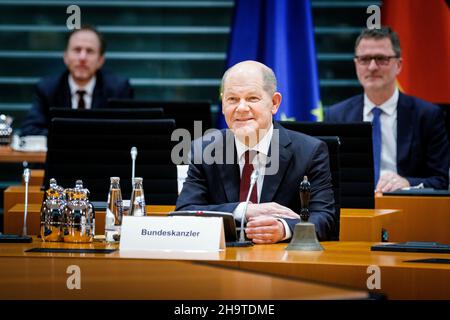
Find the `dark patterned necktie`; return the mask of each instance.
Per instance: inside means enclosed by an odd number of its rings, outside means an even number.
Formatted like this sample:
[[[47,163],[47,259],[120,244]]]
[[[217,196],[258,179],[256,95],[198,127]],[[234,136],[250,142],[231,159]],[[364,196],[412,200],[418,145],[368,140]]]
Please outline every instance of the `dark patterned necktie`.
[[[245,202],[247,198],[250,186],[251,175],[254,169],[254,168],[251,162],[256,154],[256,151],[246,151],[244,155],[245,163],[242,172],[240,184],[240,188],[239,201],[241,202]],[[253,203],[258,203],[257,198],[257,183],[255,183],[249,200]]]
[[[84,109],[86,108],[85,103],[84,96],[86,93],[86,91],[82,90],[81,90],[76,91],[76,92],[79,98],[78,103],[77,109]]]

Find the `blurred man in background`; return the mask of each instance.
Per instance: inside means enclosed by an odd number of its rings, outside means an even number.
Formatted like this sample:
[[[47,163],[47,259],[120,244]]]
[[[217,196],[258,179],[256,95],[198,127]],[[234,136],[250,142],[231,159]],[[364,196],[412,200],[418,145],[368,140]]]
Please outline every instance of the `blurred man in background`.
[[[373,143],[375,179],[376,192],[388,192],[403,188],[416,187],[425,187],[439,189],[447,189],[450,160],[449,144],[442,110],[437,106],[418,98],[401,93],[396,86],[396,78],[402,68],[402,61],[400,43],[397,34],[387,27],[379,29],[364,29],[356,40],[354,61],[358,78],[364,89],[364,94],[358,95],[330,107],[325,112],[325,122],[351,122],[368,121],[373,123]]]
[[[68,37],[64,54],[64,62],[67,68],[62,74],[46,78],[39,82],[36,87],[32,107],[22,125],[21,130],[21,135],[47,135],[50,122],[49,109],[53,107],[58,108],[87,109],[107,107],[107,100],[111,98],[133,98],[133,91],[127,79],[105,72],[100,68],[104,65],[105,42],[101,34],[95,28],[86,26],[71,32]]]

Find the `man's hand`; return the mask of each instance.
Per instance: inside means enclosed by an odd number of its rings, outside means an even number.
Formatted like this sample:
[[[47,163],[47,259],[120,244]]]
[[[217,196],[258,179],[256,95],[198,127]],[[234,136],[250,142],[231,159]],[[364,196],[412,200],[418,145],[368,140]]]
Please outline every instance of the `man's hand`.
[[[284,227],[282,222],[273,217],[267,216],[268,217],[260,216],[259,217],[251,218],[247,224],[245,230],[247,237],[257,244],[266,244],[275,243],[283,239],[285,235]]]
[[[385,172],[380,178],[376,187],[375,193],[376,192],[388,192],[393,191],[410,186],[409,182],[404,178],[393,172]]]
[[[300,219],[300,216],[289,208],[286,207],[274,202],[269,202],[271,203],[267,203],[253,204],[249,203],[247,208],[246,219],[250,220],[252,218],[264,216],[265,217],[285,218],[292,219]]]

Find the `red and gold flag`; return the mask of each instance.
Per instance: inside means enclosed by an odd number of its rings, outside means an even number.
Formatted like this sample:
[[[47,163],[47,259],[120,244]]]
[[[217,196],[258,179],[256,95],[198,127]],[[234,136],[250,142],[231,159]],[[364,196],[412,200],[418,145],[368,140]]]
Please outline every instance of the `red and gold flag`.
[[[403,68],[397,80],[402,92],[415,96],[434,103],[443,104],[450,104],[450,12],[449,1],[441,0],[384,0],[382,10],[382,20],[383,24],[391,27],[399,35],[403,60]]]

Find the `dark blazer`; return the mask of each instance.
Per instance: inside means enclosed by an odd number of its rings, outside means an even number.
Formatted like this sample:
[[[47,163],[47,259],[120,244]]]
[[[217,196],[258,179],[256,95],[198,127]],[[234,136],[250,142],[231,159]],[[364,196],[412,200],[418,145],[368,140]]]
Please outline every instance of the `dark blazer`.
[[[399,175],[405,177],[412,186],[422,183],[427,187],[438,189],[448,189],[449,179],[450,152],[448,138],[445,126],[443,112],[439,107],[423,100],[400,93],[397,106],[397,171]],[[353,97],[330,107],[325,112],[325,122],[363,122],[364,99],[362,94]]]
[[[21,127],[21,135],[47,135],[50,122],[49,110],[53,107],[62,108],[71,108],[71,97],[68,79],[69,73],[67,69],[65,72],[59,75],[46,78],[41,81],[36,85],[33,100],[33,104]],[[96,83],[93,94],[93,98],[91,108],[103,108],[107,107],[107,100],[111,98],[133,98],[133,91],[127,79],[99,70],[96,75]]]
[[[279,169],[275,175],[265,175],[259,203],[274,202],[290,208],[298,214],[301,208],[299,194],[299,186],[304,176],[308,176],[312,188],[309,206],[311,215],[309,221],[315,224],[316,230],[319,240],[329,240],[337,223],[337,219],[334,207],[334,200],[331,182],[328,151],[325,143],[312,137],[296,132],[288,130],[274,122],[274,138],[276,129],[279,129]],[[234,150],[234,164],[207,164],[203,162],[199,164],[191,163],[189,166],[188,175],[177,201],[176,210],[195,210],[233,212],[239,203],[240,171],[234,142],[232,138],[233,147],[228,150]],[[206,146],[211,147],[210,143],[217,143],[199,139],[194,141],[193,150],[203,150]],[[285,219],[292,231],[298,220],[294,219]],[[277,144],[273,137],[268,155],[271,155],[273,147]],[[221,149],[226,158],[226,150],[225,143],[217,149]],[[225,135],[225,129],[219,132],[222,139]]]

